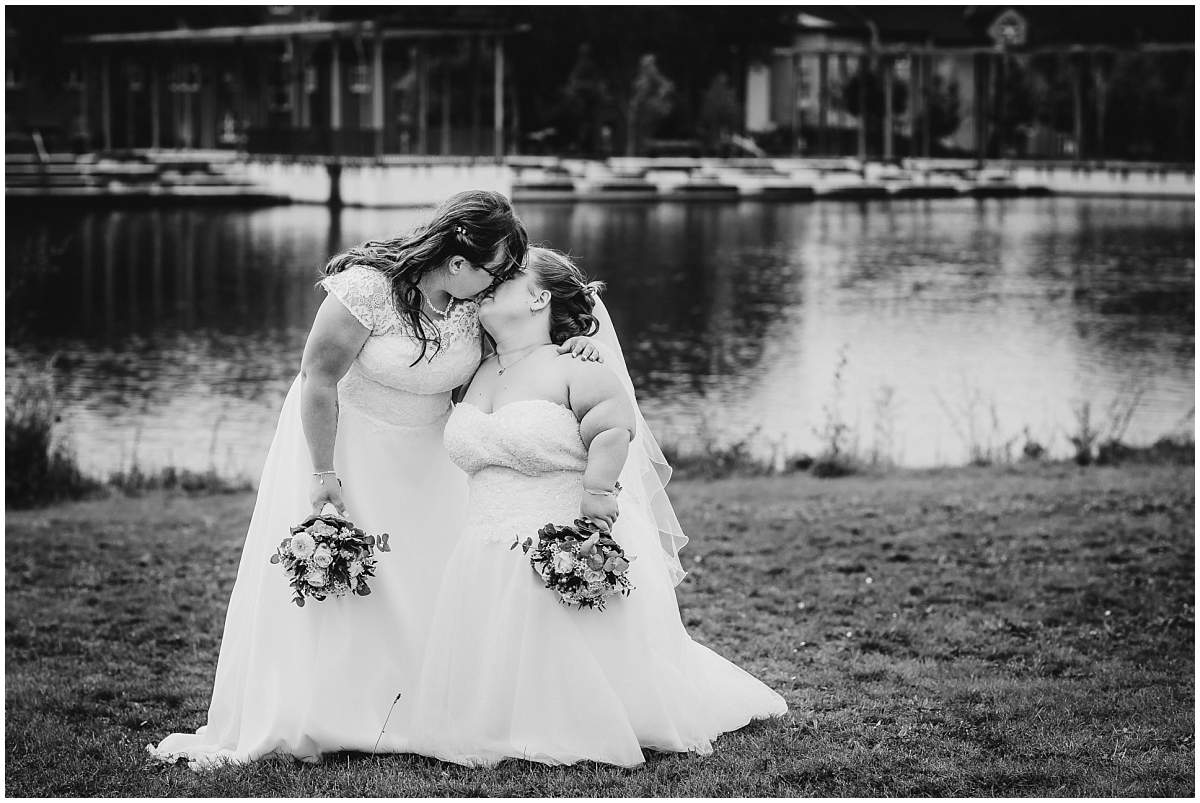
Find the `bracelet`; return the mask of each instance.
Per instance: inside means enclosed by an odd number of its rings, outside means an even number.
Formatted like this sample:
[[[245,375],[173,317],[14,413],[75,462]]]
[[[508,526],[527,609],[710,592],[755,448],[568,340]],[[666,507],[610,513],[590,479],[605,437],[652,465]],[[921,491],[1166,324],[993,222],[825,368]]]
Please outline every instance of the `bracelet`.
[[[600,490],[600,491],[589,489],[585,487],[584,491],[589,494],[598,496],[617,497],[622,489],[620,482],[616,482],[613,490]]]
[[[325,475],[336,474],[336,470],[329,470],[327,471],[314,472],[311,476],[317,477]]]

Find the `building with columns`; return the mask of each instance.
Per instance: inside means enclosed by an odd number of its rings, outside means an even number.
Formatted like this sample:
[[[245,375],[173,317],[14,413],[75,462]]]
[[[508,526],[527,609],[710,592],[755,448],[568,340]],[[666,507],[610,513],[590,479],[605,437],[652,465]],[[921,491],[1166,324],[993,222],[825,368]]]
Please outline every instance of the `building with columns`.
[[[173,27],[133,25],[127,30],[66,34],[56,69],[49,70],[22,31],[8,28],[6,107],[9,139],[21,122],[78,150],[229,149],[297,155],[501,155],[513,130],[511,85],[506,76],[505,39],[518,30],[488,8],[459,7],[394,10],[387,6],[376,9],[302,6],[265,6],[193,11],[187,23]]]
[[[1161,106],[1191,98],[1195,90],[1174,78],[1194,73],[1194,41],[1191,28],[1180,28],[1179,19],[1192,16],[1186,9],[1126,7],[1089,15],[1078,8],[1025,6],[797,6],[790,18],[791,42],[749,65],[745,75],[745,128],[760,136],[774,132],[787,139],[785,150],[812,156],[852,156],[889,159],[914,156],[974,156],[980,158],[1106,158],[1126,124],[1117,98],[1133,93],[1147,68],[1165,77],[1171,97]],[[1173,149],[1185,159],[1191,152],[1191,132],[1175,132]],[[1147,126],[1168,126],[1178,119],[1147,119],[1157,109],[1146,109]]]

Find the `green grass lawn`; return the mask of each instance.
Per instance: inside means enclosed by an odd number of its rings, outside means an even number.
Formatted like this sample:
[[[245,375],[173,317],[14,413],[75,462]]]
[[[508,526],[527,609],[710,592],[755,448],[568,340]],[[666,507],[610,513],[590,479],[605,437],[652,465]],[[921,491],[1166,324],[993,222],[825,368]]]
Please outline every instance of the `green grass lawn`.
[[[683,555],[691,574],[677,592],[691,634],[758,676],[788,699],[792,715],[721,737],[712,756],[650,755],[644,768],[629,770],[591,765],[555,769],[512,760],[492,770],[470,770],[417,757],[338,754],[313,767],[278,758],[201,774],[148,761],[145,744],[203,724],[226,606],[253,500],[250,494],[197,497],[165,493],[71,504],[6,514],[6,794],[10,796],[885,796],[1190,796],[1194,794],[1194,468],[1173,466],[1077,469],[1073,464],[916,472],[823,481],[806,476],[672,483],[672,497],[691,543]]]

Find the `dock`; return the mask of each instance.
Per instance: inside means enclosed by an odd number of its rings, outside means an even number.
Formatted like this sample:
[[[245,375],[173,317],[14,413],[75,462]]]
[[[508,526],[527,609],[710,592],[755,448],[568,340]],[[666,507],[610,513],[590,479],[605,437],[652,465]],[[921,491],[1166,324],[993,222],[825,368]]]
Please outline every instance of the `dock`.
[[[796,159],[617,158],[594,160],[548,157],[509,157],[502,160],[460,157],[384,157],[380,158],[253,156],[232,151],[146,151],[120,154],[6,154],[6,197],[9,202],[54,200],[68,202],[128,204],[217,203],[239,205],[302,203],[375,208],[429,206],[462,189],[489,189],[504,193],[518,202],[800,202],[821,200],[847,202],[1012,198],[1061,194],[1119,197],[1194,198],[1194,169],[1189,165],[1109,165],[1075,166],[935,160],[861,164],[852,159]]]

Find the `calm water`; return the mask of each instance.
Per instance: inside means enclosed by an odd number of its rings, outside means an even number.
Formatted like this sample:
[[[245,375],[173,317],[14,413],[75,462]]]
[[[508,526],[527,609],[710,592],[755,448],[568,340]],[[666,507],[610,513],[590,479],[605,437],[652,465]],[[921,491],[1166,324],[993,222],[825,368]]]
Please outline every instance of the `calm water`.
[[[1091,401],[1094,423],[1107,420],[1110,406],[1138,402],[1125,439],[1138,442],[1190,428],[1194,399],[1194,204],[1187,201],[1067,199],[788,204],[523,205],[520,210],[534,239],[573,252],[592,276],[609,282],[607,298],[651,425],[662,440],[689,451],[746,439],[763,456],[819,449],[817,433],[833,412],[851,427],[859,449],[912,465],[964,462],[969,442],[994,446],[1028,432],[1057,453],[1066,453],[1076,404]],[[314,288],[317,269],[331,253],[356,243],[410,228],[429,210],[344,210],[299,206],[250,211],[207,210],[16,213],[9,207],[6,242],[7,374],[56,355],[65,428],[86,468],[101,472],[129,465],[207,467],[256,477],[322,292]]]

